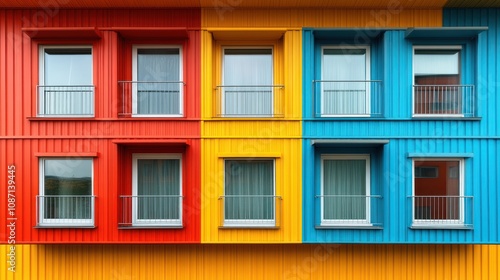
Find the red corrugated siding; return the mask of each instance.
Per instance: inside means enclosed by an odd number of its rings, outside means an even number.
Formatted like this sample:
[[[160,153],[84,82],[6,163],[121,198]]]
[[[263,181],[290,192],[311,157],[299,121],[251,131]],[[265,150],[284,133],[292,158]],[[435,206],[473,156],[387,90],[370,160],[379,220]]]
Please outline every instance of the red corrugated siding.
[[[17,223],[16,243],[182,243],[200,243],[200,114],[200,24],[201,18],[199,9],[72,10],[49,10],[0,10],[0,110],[4,112],[0,116],[0,181],[2,185],[7,182],[7,164],[16,163],[17,201],[16,205]],[[133,139],[145,142],[151,140],[168,142],[174,140],[188,143],[183,150],[183,163],[184,227],[180,229],[158,229],[136,230],[118,229],[119,211],[119,195],[129,182],[118,181],[131,169],[120,162],[126,153],[119,152],[129,146],[113,143],[121,139]],[[128,43],[143,41],[123,38],[111,27],[159,27],[186,28],[187,38],[147,40],[147,43],[182,44],[184,57],[185,106],[184,117],[173,120],[163,119],[135,119],[118,117],[119,92],[118,81],[126,76],[122,73],[130,73],[130,56],[126,47]],[[94,160],[94,192],[96,196],[96,229],[36,229],[36,197],[39,193],[39,174],[37,153],[67,153],[76,154],[91,152],[99,154]],[[89,120],[48,119],[33,118],[36,114],[36,86],[38,82],[38,44],[82,43],[93,44],[95,97],[95,119]],[[22,27],[95,27],[103,29],[101,38],[97,40],[56,41],[32,39],[22,32]],[[0,228],[5,229],[7,209],[5,199],[0,200]],[[180,152],[180,149],[170,147],[154,151]],[[6,237],[3,230],[0,234],[0,243],[6,243]],[[5,198],[8,190],[2,187],[0,191],[0,197]],[[151,144],[144,144],[145,151]]]
[[[84,139],[48,139],[46,140],[1,140],[0,151],[5,157],[0,166],[3,170],[1,178],[2,182],[7,182],[6,173],[7,168],[6,164],[16,164],[16,208],[17,226],[16,243],[67,243],[76,242],[109,243],[187,243],[200,242],[200,163],[200,139],[190,139],[186,147],[163,147],[133,146],[118,145],[107,139],[88,140]],[[130,193],[131,184],[130,179],[131,167],[130,152],[156,152],[183,153],[183,190],[184,200],[183,221],[184,227],[180,229],[153,229],[139,230],[118,228],[120,211],[119,196]],[[83,152],[97,152],[98,156],[94,160],[94,193],[97,197],[95,211],[95,229],[74,229],[34,228],[36,224],[36,196],[39,192],[39,170],[37,153],[69,153],[73,155]],[[2,228],[6,228],[6,188],[2,188],[2,210],[0,215]],[[1,243],[6,243],[6,236],[0,235]]]

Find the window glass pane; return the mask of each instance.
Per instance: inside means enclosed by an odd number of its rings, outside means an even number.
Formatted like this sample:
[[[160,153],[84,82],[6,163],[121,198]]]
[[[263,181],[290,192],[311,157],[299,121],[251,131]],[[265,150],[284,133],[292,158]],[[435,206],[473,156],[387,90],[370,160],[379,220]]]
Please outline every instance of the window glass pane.
[[[255,219],[259,220],[274,219],[274,162],[270,160],[245,161],[241,160],[225,160],[225,219],[239,219],[250,220]]]
[[[93,107],[94,93],[92,73],[92,52],[91,48],[43,48],[43,56],[39,59],[43,66],[40,70],[41,77],[38,100],[38,113],[41,115],[93,115]]]
[[[459,78],[459,50],[415,50],[414,59],[414,65],[415,85],[455,85],[460,83]]]
[[[43,202],[45,219],[91,219],[92,203],[91,197],[92,193],[92,159],[74,159],[70,160],[64,159],[43,159],[44,169],[44,185],[43,192],[44,198]]]
[[[138,159],[137,162],[137,209],[137,219],[180,219],[180,160],[176,159]]]
[[[324,49],[323,58],[323,80],[367,80],[366,73],[366,49]]]
[[[324,206],[324,219],[366,219],[366,205],[367,201],[366,194],[366,160],[323,160],[323,184]]]
[[[44,85],[92,85],[92,60],[91,49],[87,48],[75,49],[62,49],[56,48],[54,49],[44,49]]]
[[[272,49],[226,49],[224,52],[224,86],[258,85],[273,85],[273,75],[272,71],[273,67],[272,60]]]
[[[176,114],[180,114],[180,104],[181,94],[180,96],[181,83],[175,83],[180,81],[180,51],[177,47],[172,49],[137,49],[137,114],[156,114],[161,115]]]
[[[459,161],[415,161],[414,179],[415,211],[415,219],[434,220],[439,220],[460,219],[459,211],[460,207],[460,186]],[[422,175],[421,170],[438,169],[430,176],[417,176]]]
[[[369,113],[369,90],[370,84],[364,81],[369,80],[367,69],[367,49],[332,48],[334,49],[323,49],[322,81],[321,85],[322,89],[322,108],[321,112],[325,115],[360,115]]]
[[[267,116],[272,115],[273,109],[273,58],[271,49],[224,49],[223,74],[223,113],[226,115],[244,115]]]

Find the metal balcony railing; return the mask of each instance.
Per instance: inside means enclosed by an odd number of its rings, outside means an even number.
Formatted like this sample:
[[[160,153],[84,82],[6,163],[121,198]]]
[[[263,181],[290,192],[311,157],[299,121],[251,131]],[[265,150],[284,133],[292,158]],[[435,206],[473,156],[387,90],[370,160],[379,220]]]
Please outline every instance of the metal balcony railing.
[[[477,112],[476,107],[476,97],[473,85],[413,85],[413,116],[440,116],[463,117],[475,117]]]
[[[343,81],[321,80],[314,80],[313,85],[314,111],[315,117],[383,117],[383,98],[382,81],[378,80]]]
[[[94,85],[39,85],[37,88],[37,116],[71,116],[75,117],[88,116],[94,116]]]
[[[167,117],[179,117],[183,115],[183,102],[184,82],[180,81],[144,82],[146,81],[119,81],[119,85],[121,93],[121,103],[119,109],[119,116],[137,116],[152,117],[156,116]]]
[[[68,195],[46,195],[44,196],[37,196],[37,224],[42,226],[47,225],[94,225],[94,216],[95,196],[89,195],[80,195],[76,196]]]
[[[284,116],[284,85],[267,85],[253,86],[241,85],[239,86],[219,86],[215,87],[214,106],[215,117],[265,117],[278,118]]]
[[[412,204],[412,226],[425,225],[429,225],[444,226],[448,225],[473,226],[473,196],[411,196]]]
[[[318,195],[315,197],[316,227],[353,227],[364,226],[381,227],[383,223],[383,203],[382,196],[378,195]]]
[[[280,196],[264,195],[231,195],[229,196],[222,196],[219,198],[220,204],[220,227],[280,227],[281,221],[281,207],[282,199]]]
[[[128,195],[122,195],[120,198],[121,216],[119,222],[119,226],[124,227],[182,227],[182,205],[183,197],[178,195],[140,195],[136,196]]]

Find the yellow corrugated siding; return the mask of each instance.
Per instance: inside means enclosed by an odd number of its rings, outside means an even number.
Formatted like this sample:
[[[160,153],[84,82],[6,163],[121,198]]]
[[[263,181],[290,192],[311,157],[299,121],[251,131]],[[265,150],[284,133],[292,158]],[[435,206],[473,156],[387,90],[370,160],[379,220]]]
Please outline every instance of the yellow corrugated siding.
[[[433,27],[442,26],[442,9],[410,9],[401,7],[396,1],[393,6],[391,6],[386,9],[333,9],[329,8],[321,9],[314,8],[304,9],[212,9],[208,8],[202,9],[202,28],[229,27],[253,28],[264,27],[298,28],[309,27]]]
[[[301,186],[301,141],[297,139],[203,139],[202,144],[202,227],[201,238],[203,243],[292,243],[301,242],[301,215],[302,211],[301,202],[302,193]],[[279,229],[220,229],[220,212],[219,197],[223,195],[223,161],[224,157],[260,157],[274,157],[276,169],[275,188],[276,195],[282,197],[281,208],[281,225]]]
[[[203,126],[202,137],[206,139],[213,138],[289,138],[301,138],[301,123],[298,121],[204,121]]]
[[[468,280],[476,279],[495,280],[499,278],[499,245],[358,245],[254,244],[225,245],[221,244],[183,245],[84,245],[17,245],[18,258],[16,262],[17,270],[13,273],[7,270],[4,258],[8,251],[8,245],[0,245],[0,252],[2,256],[0,266],[0,279],[76,279],[192,279],[196,280],[213,279],[400,279],[460,279]]]

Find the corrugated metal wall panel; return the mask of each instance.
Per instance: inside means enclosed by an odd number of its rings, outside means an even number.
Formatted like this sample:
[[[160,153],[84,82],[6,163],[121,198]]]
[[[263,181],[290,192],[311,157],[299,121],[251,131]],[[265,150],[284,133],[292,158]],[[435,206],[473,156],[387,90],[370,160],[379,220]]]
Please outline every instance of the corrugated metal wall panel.
[[[161,7],[166,7],[170,8],[179,7],[202,7],[231,10],[237,8],[248,7],[252,8],[259,7],[273,8],[286,7],[304,8],[317,7],[357,7],[362,9],[375,8],[392,8],[394,4],[379,0],[374,0],[358,2],[352,2],[345,0],[332,2],[325,0],[318,0],[306,1],[302,0],[281,2],[283,1],[271,2],[260,0],[255,0],[222,2],[215,2],[208,0],[170,1],[167,3],[157,0],[147,0],[139,3],[132,1],[127,1],[123,2],[110,0],[96,2],[91,0],[78,0],[74,1],[57,3],[59,8],[139,8],[150,7],[154,8]],[[408,0],[398,2],[403,8],[440,8],[447,2],[443,0],[435,1],[428,0],[416,2]],[[0,7],[39,7],[41,4],[33,0],[23,0],[21,1],[9,0],[0,3]],[[472,4],[467,3],[452,3],[455,5],[461,4],[466,7]],[[481,1],[483,5],[488,5],[488,0]]]
[[[498,245],[308,245],[301,244],[267,245],[207,245],[20,245],[16,245],[16,273],[9,272],[5,261],[0,262],[0,274],[3,279],[176,279],[234,279],[238,278],[259,279],[422,279],[498,279],[500,263]],[[0,245],[2,257],[9,253],[9,245]]]
[[[483,47],[478,50],[478,60],[482,63],[479,63],[477,76],[478,84],[477,90],[479,95],[480,107],[480,114],[484,117],[481,128],[490,135],[500,135],[500,114],[498,109],[500,105],[500,96],[499,98],[500,89],[498,85],[500,72],[499,52],[500,48],[500,9],[445,9],[443,12],[443,25],[448,27],[457,26],[488,26],[488,31],[481,34],[478,41]]]
[[[157,119],[153,120],[146,120],[131,119],[123,121],[93,121],[73,120],[70,122],[62,120],[47,121],[39,120],[30,122],[32,131],[32,135],[27,136],[13,137],[17,139],[55,139],[60,138],[64,139],[73,138],[122,138],[126,139],[153,138],[172,138],[176,139],[185,138],[199,138],[200,134],[200,124],[196,121],[184,121],[180,120],[176,121],[162,120]]]
[[[182,27],[192,29],[187,31],[188,37],[184,42],[185,66],[185,118],[200,118],[200,96],[199,92],[200,68],[200,34],[198,30],[201,22],[200,9],[190,9],[168,10],[164,9],[148,10],[75,10],[47,9],[45,10],[2,10],[2,20],[0,26],[0,60],[6,64],[0,69],[0,105],[5,113],[0,118],[0,136],[37,135],[38,131],[37,125],[26,119],[36,116],[36,87],[38,83],[38,44],[60,44],[69,42],[63,40],[31,39],[22,32],[21,28],[32,27],[95,27],[100,28],[123,27]],[[129,58],[130,54],[120,54],[119,50],[122,38],[113,31],[102,31],[102,37],[96,41],[77,41],[93,45],[94,61],[94,83],[96,87],[95,104],[95,119],[118,119],[118,107],[120,103],[120,97],[118,83],[120,71],[132,71],[128,69],[118,71],[120,62]],[[64,124],[69,128],[78,130],[78,125],[73,125]]]
[[[235,121],[237,120],[226,121],[220,120],[222,121],[207,121],[203,122],[203,138],[301,138],[301,125],[299,121],[270,121],[272,120],[265,121],[261,120],[249,121]]]
[[[291,28],[314,27],[409,27],[425,26],[426,27],[442,25],[442,9],[404,9],[397,2],[395,5],[386,10],[368,9],[333,9],[329,8],[319,9],[312,8],[306,9],[276,9],[272,10],[268,9],[234,9],[229,6],[218,9],[202,8],[202,27],[286,27]]]
[[[303,238],[304,242],[361,243],[472,243],[496,243],[500,241],[499,226],[494,221],[498,220],[500,193],[496,188],[500,183],[500,179],[496,176],[500,171],[500,166],[497,157],[500,147],[498,139],[454,138],[431,138],[423,136],[416,139],[394,138],[389,135],[385,137],[378,137],[391,141],[382,148],[381,161],[381,172],[374,175],[379,178],[381,184],[380,188],[383,201],[383,230],[347,230],[315,229],[314,210],[316,192],[318,181],[313,179],[318,175],[313,171],[319,168],[317,160],[321,153],[333,153],[325,149],[316,151],[309,140],[304,140],[303,145]],[[408,153],[417,153],[431,156],[435,154],[473,154],[471,158],[465,159],[465,169],[464,194],[473,196],[473,207],[464,210],[473,216],[473,230],[420,229],[410,229],[411,221],[411,201],[408,197],[412,195],[412,160],[408,157]],[[377,187],[374,182],[372,189]],[[378,129],[374,126],[371,130]],[[354,136],[348,139],[358,138]]]
[[[202,206],[202,243],[292,243],[301,241],[301,194],[300,190],[302,157],[301,156],[301,141],[297,139],[202,139]],[[269,155],[276,158],[276,195],[282,197],[281,210],[281,225],[279,229],[220,229],[219,197],[223,195],[223,178],[224,174],[223,161],[224,156],[248,158],[258,157],[264,155]]]
[[[491,221],[497,221],[499,209],[496,205],[500,195],[495,186],[500,184],[499,179],[494,174],[500,173],[500,167],[496,158],[499,149],[498,100],[497,78],[500,68],[497,62],[498,50],[499,10],[446,10],[444,20],[445,26],[489,26],[489,30],[480,34],[477,43],[472,41],[463,42],[465,57],[475,57],[473,61],[468,61],[463,64],[471,67],[463,73],[463,79],[475,83],[478,96],[479,118],[470,120],[414,120],[411,113],[412,99],[412,41],[405,39],[404,31],[394,30],[384,32],[381,42],[383,51],[382,65],[384,92],[384,120],[340,120],[334,119],[324,120],[313,119],[313,102],[310,83],[315,77],[312,69],[317,69],[317,58],[314,53],[316,45],[324,41],[315,41],[312,29],[304,29],[304,70],[303,99],[304,107],[303,138],[310,139],[387,139],[391,142],[384,146],[381,164],[383,168],[381,175],[384,200],[384,225],[382,230],[363,231],[339,230],[314,230],[314,190],[307,186],[314,186],[314,182],[310,178],[314,177],[313,168],[320,168],[315,165],[315,149],[308,139],[303,142],[304,171],[303,171],[304,242],[333,242],[390,243],[394,242],[457,243],[496,243],[500,238],[499,226]],[[411,216],[408,197],[412,192],[412,180],[411,159],[407,158],[408,153],[422,153],[429,155],[440,153],[474,153],[473,157],[466,160],[465,193],[474,196],[474,206],[471,210],[474,216],[474,230],[413,230],[408,228],[411,223]]]
[[[0,166],[7,170],[7,164],[16,164],[16,210],[17,224],[16,242],[21,243],[166,243],[195,243],[200,242],[200,206],[201,202],[200,195],[200,153],[200,139],[189,139],[184,154],[185,166],[183,181],[184,208],[183,213],[184,229],[151,229],[145,230],[123,229],[118,228],[120,210],[118,201],[123,189],[131,186],[121,186],[119,178],[124,177],[123,170],[131,170],[121,165],[119,147],[110,139],[80,139],[6,140],[1,140],[2,163]],[[95,221],[96,228],[90,229],[69,228],[64,229],[50,228],[35,228],[36,222],[36,197],[39,193],[39,174],[38,153],[48,154],[55,153],[76,156],[80,153],[90,153],[97,153],[94,163],[94,193],[97,197],[95,209],[96,216]],[[7,205],[2,201],[3,207],[0,224],[4,229],[8,223],[6,216]],[[7,173],[5,170],[0,176],[1,182],[7,182]],[[2,188],[2,197],[7,198],[7,188]],[[0,243],[7,243],[7,236],[2,236]],[[169,152],[175,148],[164,148]],[[141,147],[146,150],[147,143]],[[141,149],[140,145],[136,148]]]
[[[19,187],[17,191],[19,223],[18,242],[94,242],[99,243],[120,242],[200,242],[199,198],[200,188],[200,91],[200,29],[201,18],[199,9],[165,9],[65,10],[55,7],[46,9],[14,10],[1,10],[0,29],[0,60],[2,64],[0,71],[0,137],[6,151],[2,155],[2,167],[9,162],[16,163]],[[179,230],[150,230],[144,231],[118,230],[118,199],[120,187],[117,179],[122,174],[118,167],[121,154],[113,140],[123,139],[179,141],[187,141],[188,145],[184,154],[187,166],[185,193],[186,228]],[[122,37],[119,32],[107,30],[114,27],[166,28],[186,28],[186,39],[144,39],[149,43],[179,42],[183,45],[185,94],[184,118],[173,120],[156,118],[144,119],[118,118],[120,97],[118,81],[132,69],[125,67],[132,54],[122,50],[134,40]],[[31,39],[21,30],[27,27],[90,27],[103,28],[100,39],[95,41],[78,41],[93,45],[94,81],[96,87],[95,118],[90,120],[32,118],[36,115],[36,87],[38,83],[38,44],[73,44],[77,41]],[[35,229],[36,221],[35,197],[39,193],[38,178],[38,159],[34,153],[77,153],[93,152],[99,154],[94,161],[95,178],[94,188],[97,195],[96,229]],[[2,173],[2,182],[6,179]],[[0,223],[5,225],[5,218]]]

